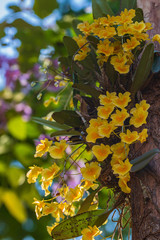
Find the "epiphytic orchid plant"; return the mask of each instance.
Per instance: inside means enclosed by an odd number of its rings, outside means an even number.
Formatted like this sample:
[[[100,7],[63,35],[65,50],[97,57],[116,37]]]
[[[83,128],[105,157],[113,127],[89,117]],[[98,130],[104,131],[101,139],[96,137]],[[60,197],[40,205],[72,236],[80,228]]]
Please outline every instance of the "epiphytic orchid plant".
[[[144,23],[142,9],[123,10],[118,16],[104,15],[104,10],[101,1],[97,3],[93,2],[93,11],[94,19],[93,23],[74,21],[74,26],[77,36],[72,37],[64,37],[64,44],[68,52],[68,57],[59,58],[63,73],[56,77],[58,82],[65,84],[63,91],[70,88],[68,104],[65,109],[59,112],[55,112],[48,118],[44,119],[34,118],[34,120],[55,130],[51,135],[52,139],[42,139],[36,148],[35,157],[43,157],[47,152],[50,157],[50,164],[46,167],[36,165],[32,166],[27,174],[28,182],[35,183],[38,179],[46,196],[51,195],[51,199],[34,200],[36,214],[38,219],[51,213],[54,219],[53,225],[47,227],[49,234],[55,239],[69,239],[83,235],[81,240],[90,240],[99,235],[103,239],[107,239],[98,228],[106,223],[110,213],[117,209],[119,213],[119,218],[112,236],[113,240],[117,228],[118,232],[117,239],[123,239],[122,229],[130,223],[130,216],[125,220],[126,224],[123,227],[122,220],[130,208],[130,173],[138,171],[145,167],[159,150],[153,149],[143,155],[134,157],[132,153],[134,144],[143,145],[148,137],[147,124],[147,118],[150,105],[138,94],[145,83],[152,69],[153,73],[154,49],[153,41],[160,41],[160,35],[155,35],[151,40],[146,32],[152,28],[151,23]],[[111,189],[114,197],[106,202],[106,209],[100,209],[99,204],[102,189]],[[53,101],[53,96],[45,102],[45,107]],[[73,187],[69,181],[73,176],[76,183]],[[100,7],[99,13],[96,4]]]

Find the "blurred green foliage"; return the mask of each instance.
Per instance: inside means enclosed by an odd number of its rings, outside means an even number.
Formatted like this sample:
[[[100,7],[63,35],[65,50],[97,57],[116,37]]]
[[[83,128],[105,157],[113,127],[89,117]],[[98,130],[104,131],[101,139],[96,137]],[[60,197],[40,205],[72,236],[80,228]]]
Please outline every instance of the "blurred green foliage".
[[[24,89],[21,85],[16,84],[14,89],[5,89],[0,92],[1,108],[4,102],[10,106],[5,113],[6,121],[6,125],[0,129],[0,232],[1,240],[29,240],[28,236],[36,240],[43,239],[47,240],[51,239],[47,233],[45,226],[53,223],[52,218],[48,216],[37,221],[32,203],[34,197],[40,199],[42,193],[39,190],[38,186],[30,185],[26,182],[25,176],[29,166],[36,164],[36,165],[47,164],[45,159],[34,159],[35,147],[34,139],[38,139],[41,134],[46,134],[50,133],[50,129],[44,128],[30,120],[26,121],[20,113],[15,111],[13,106],[24,101],[33,111],[32,115],[38,117],[46,116],[47,112],[55,110],[60,111],[70,109],[69,103],[74,93],[69,83],[65,89],[61,88],[52,90],[48,90],[44,96],[43,100],[38,101],[36,97],[38,93],[42,88],[43,83],[39,82],[39,76],[35,77],[32,73],[27,83],[30,85],[32,81],[38,81],[36,86],[25,93]],[[19,1],[18,5],[10,4],[9,8],[13,12],[6,17],[0,25],[0,45],[6,44],[4,37],[9,37],[6,32],[6,28],[15,28],[16,32],[12,37],[10,41],[19,40],[21,45],[17,47],[18,53],[18,64],[22,74],[32,70],[37,63],[41,63],[45,58],[56,59],[60,56],[65,58],[68,51],[71,56],[75,53],[76,45],[73,52],[73,47],[74,41],[69,37],[76,34],[72,29],[72,21],[75,17],[80,20],[92,20],[91,14],[84,14],[84,10],[76,12],[69,10],[65,12],[56,0],[49,0],[45,1],[41,0],[35,0],[33,7],[29,9],[24,7],[23,1]],[[120,7],[123,9],[125,4],[134,4],[134,1],[122,1],[121,7],[119,0],[108,0],[111,10],[115,13],[119,12]],[[45,24],[45,18],[55,10],[59,10],[59,18],[55,23]],[[105,208],[108,196],[112,196],[112,192],[108,193],[108,189],[104,189],[101,193],[101,197],[100,207]],[[51,95],[58,98],[58,104],[52,103],[47,110],[43,105],[43,101],[48,99]],[[82,64],[89,67],[84,73],[87,77],[92,68],[92,59],[88,58]],[[24,17],[25,13],[33,18],[38,19],[36,25]],[[67,65],[70,63],[71,59],[62,58],[61,61]],[[17,100],[17,95],[23,90],[23,96]],[[63,35],[69,35],[65,39],[63,44]],[[57,119],[66,120],[57,115]],[[94,81],[90,76],[87,80]],[[81,74],[83,73],[77,68],[76,70]],[[89,91],[96,95],[97,93],[93,93],[90,87]],[[43,50],[47,50],[45,54]]]
[[[46,114],[56,108],[60,110],[67,109],[72,96],[71,87],[69,86],[61,92],[63,88],[49,89],[40,101],[37,100],[37,94],[43,87],[43,82],[39,82],[41,76],[31,73],[28,82],[27,91],[18,81],[14,82],[14,77],[10,75],[10,80],[13,81],[13,89],[9,87],[0,92],[0,107],[6,109],[3,113],[5,118],[3,127],[0,126],[0,235],[0,239],[4,240],[8,239],[12,240],[33,239],[37,240],[41,238],[46,240],[50,239],[45,226],[53,224],[53,218],[48,216],[37,221],[32,202],[34,197],[40,199],[43,193],[39,191],[38,186],[30,185],[26,182],[26,174],[28,167],[35,164],[42,165],[48,164],[45,159],[34,159],[35,147],[34,139],[38,139],[41,134],[46,134],[51,131],[30,120],[26,121],[21,113],[16,111],[16,106],[22,102],[28,105],[32,110],[32,115],[38,117],[46,116]],[[46,58],[55,59],[66,54],[65,48],[62,42],[64,35],[72,34],[70,30],[72,19],[76,16],[84,13],[84,9],[78,12],[71,11],[70,7],[66,13],[61,11],[59,5],[56,1],[48,0],[47,2],[42,0],[35,0],[33,7],[29,8],[24,5],[23,1],[19,1],[19,4],[15,5],[10,3],[8,7],[11,13],[0,23],[0,44],[5,47],[10,45],[14,40],[21,42],[16,48],[18,52],[18,63],[20,70],[19,78],[25,73],[33,72],[34,64],[41,63]],[[47,110],[42,103],[51,96],[55,96],[58,94],[59,103],[51,103]],[[45,19],[51,14],[54,19],[54,9],[59,12],[59,15],[54,23],[51,19],[49,25],[45,24]],[[11,37],[5,29],[16,29],[16,32]],[[33,89],[29,87],[32,81],[39,81]],[[14,69],[17,64],[10,67]],[[30,17],[34,20],[30,22]],[[28,18],[23,17],[26,14]],[[38,21],[34,23],[35,18]],[[46,54],[42,53],[46,50]],[[11,39],[8,41],[5,39]]]
[[[44,18],[46,17],[53,12],[54,9],[58,8],[58,4],[56,0],[52,1],[48,1],[46,5],[46,2],[42,0],[35,0],[34,6],[33,9],[36,15],[40,17],[40,18]]]

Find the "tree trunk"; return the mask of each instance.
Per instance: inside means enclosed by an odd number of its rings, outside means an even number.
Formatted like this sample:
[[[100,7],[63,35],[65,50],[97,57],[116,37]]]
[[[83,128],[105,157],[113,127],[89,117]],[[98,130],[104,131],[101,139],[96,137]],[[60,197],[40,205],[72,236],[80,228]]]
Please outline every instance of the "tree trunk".
[[[151,38],[156,34],[160,34],[160,0],[137,0],[137,7],[141,8],[142,9],[144,14],[144,18],[145,22],[149,22],[153,24],[152,25],[153,29],[149,31],[150,38]],[[160,49],[160,47],[158,43],[155,43],[155,46],[156,50]]]
[[[160,154],[157,154],[155,158],[151,161],[149,165],[142,170],[136,173],[131,175],[131,186],[132,190],[131,195],[132,221],[132,240],[155,240],[160,239]],[[137,156],[154,148],[160,148],[160,74],[158,74],[152,78],[150,83],[142,92],[143,97],[151,106],[149,111],[148,124],[147,123],[149,135],[148,140],[139,151],[139,145],[136,145],[134,150]],[[137,0],[138,7],[143,9],[146,22],[152,22],[154,29],[150,31],[150,37],[157,33],[160,33],[160,0]],[[156,49],[160,49],[159,45],[156,45]]]

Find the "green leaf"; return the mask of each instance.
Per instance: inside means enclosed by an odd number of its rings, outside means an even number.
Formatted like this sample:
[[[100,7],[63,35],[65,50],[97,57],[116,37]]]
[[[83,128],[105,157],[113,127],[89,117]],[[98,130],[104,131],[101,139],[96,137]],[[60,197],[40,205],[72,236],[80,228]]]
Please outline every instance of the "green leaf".
[[[25,187],[21,188],[21,198],[25,203],[27,206],[28,207],[34,212],[35,206],[33,204],[33,200],[34,198],[39,199],[41,198],[40,194],[39,194],[37,189],[34,184],[32,186],[30,183],[30,185],[26,183]]]
[[[25,174],[23,169],[19,168],[13,166],[13,167],[8,168],[6,172],[7,177],[9,182],[12,187],[17,187],[21,185],[25,182]]]
[[[16,5],[10,5],[7,7],[15,12],[20,12],[22,10]]]
[[[8,26],[12,26],[18,29],[18,32],[16,33],[16,37],[20,37],[21,35],[23,37],[21,34],[22,29],[24,32],[32,30],[33,32],[34,28],[37,32],[37,30],[41,30],[42,32],[41,28],[36,26],[35,28],[33,25],[32,25],[26,22],[24,22],[26,21],[20,18],[16,18],[11,24],[8,24]]]
[[[74,88],[73,89],[73,100],[74,110],[77,110],[78,99],[74,96],[78,95],[76,94],[80,94],[80,91]],[[77,83],[78,83],[78,77],[76,73],[74,71],[73,73],[73,78],[72,76],[73,80],[73,85]]]
[[[99,207],[103,209],[104,208],[106,208],[106,201],[108,204],[109,208],[112,208],[114,200],[114,194],[113,189],[111,189],[106,187],[102,189],[98,194],[99,203]]]
[[[70,83],[68,83],[68,85],[60,91],[58,95],[59,99],[59,104],[61,107],[61,108],[57,110],[66,110],[67,108],[68,106],[69,108],[70,101],[73,95],[73,91],[72,84]]]
[[[135,73],[133,77],[133,81],[131,86],[131,90],[130,90],[133,96],[134,96],[135,93],[142,88],[145,83],[150,72],[152,67],[154,55],[154,45],[153,43],[149,43],[145,48],[142,54],[142,56],[136,69]]]
[[[78,114],[74,111],[68,110],[63,110],[59,112],[54,112],[52,115],[53,119],[58,123],[61,124],[65,124],[72,127],[80,127],[83,123],[81,119]]]
[[[1,142],[0,147],[0,155],[5,154],[8,152],[10,152],[12,144],[14,143],[15,139],[13,139],[7,134],[2,134],[0,137],[0,144]]]
[[[72,28],[72,19],[71,21],[72,18],[69,19],[69,17],[66,21],[65,18],[63,18],[61,19],[56,21],[56,24],[60,27],[58,28],[65,29]]]
[[[99,42],[99,41],[96,37],[92,36],[88,36],[87,39],[87,41],[88,39],[91,45],[92,45],[94,49],[97,49],[97,45]]]
[[[78,62],[72,62],[72,66],[75,73],[77,73],[78,79],[78,83],[86,84],[95,85],[96,79],[97,81],[97,75],[96,77],[95,71],[99,72],[99,68],[96,60],[96,56],[93,50],[92,50],[88,56],[83,60],[77,63]]]
[[[33,9],[34,10],[36,15],[37,15],[41,18],[45,18],[46,17],[53,12],[54,9],[58,8],[58,4],[56,0],[47,0],[47,2],[43,0],[35,0],[34,4]]]
[[[144,21],[144,19],[143,10],[140,8],[136,8],[135,11],[136,16],[133,18],[133,22],[137,22],[135,21],[139,22]]]
[[[101,93],[92,86],[87,84],[73,84],[73,86],[72,87],[81,91],[85,92],[87,94],[92,96],[93,97],[98,98]]]
[[[110,209],[112,210],[106,211],[99,216],[98,217],[95,222],[95,225],[98,227],[102,226],[106,221],[110,214],[114,209]]]
[[[73,129],[69,129],[65,130],[57,131],[51,134],[51,137],[56,136],[74,136],[81,135],[81,133]]]
[[[159,72],[160,70],[160,52],[155,52],[154,55],[154,59],[152,67],[152,72],[155,73]]]
[[[110,6],[106,0],[92,0],[92,6],[93,18],[97,18],[105,16],[108,14],[111,16],[115,15],[114,14],[111,8],[110,7]]]
[[[37,138],[41,133],[39,127],[36,123],[31,122],[27,122],[27,126],[26,124],[27,130],[27,137],[33,139],[33,138]]]
[[[142,155],[130,161],[132,162],[129,163],[133,164],[132,169],[131,167],[131,172],[135,172],[140,170],[144,168],[153,158],[157,153],[160,153],[160,150],[158,149],[153,149],[151,150],[146,153],[145,153]]]
[[[111,212],[112,212],[112,210],[108,211],[104,210],[92,210],[94,211],[90,211],[80,214],[79,214],[64,221],[57,226],[52,230],[52,238],[58,240],[69,239],[83,235],[81,233],[81,231],[85,228],[86,228],[89,226],[94,227],[92,226],[97,225],[97,227],[101,226],[106,220]],[[99,219],[101,219],[102,217],[103,221]]]
[[[94,197],[99,190],[99,188],[93,192],[83,201],[79,210],[77,214],[79,214],[83,213],[87,211],[91,205],[91,204],[93,201]]]
[[[83,22],[83,21],[76,19],[75,18],[72,22],[72,26],[74,30],[77,35],[82,35],[82,33],[78,28],[77,30],[77,26],[78,24]]]
[[[73,62],[73,69],[76,74],[78,77],[78,82],[83,84],[87,82],[87,83],[90,82],[91,77],[90,75],[90,71],[82,66],[82,62],[79,62],[78,64],[75,62]]]
[[[86,69],[89,70],[91,72],[95,71],[97,66],[96,54],[95,54],[92,50],[88,56],[87,54],[87,57],[83,60],[80,62],[83,66],[85,70]]]
[[[12,27],[14,26],[17,29],[17,33],[15,34],[15,38],[18,38],[21,42],[22,43],[20,47],[19,48],[19,54],[18,61],[20,65],[21,71],[25,72],[32,68],[33,68],[34,64],[38,62],[38,58],[40,53],[41,48],[47,48],[48,44],[52,45],[53,39],[55,39],[56,35],[54,31],[50,29],[44,31],[41,27],[37,26],[34,26],[28,23],[21,19],[18,18],[15,20],[10,24],[7,24]],[[36,37],[33,38],[33,31]],[[50,35],[50,39],[49,41],[49,36],[47,35]],[[29,43],[33,42],[32,43],[32,44]]]
[[[73,56],[77,51],[79,48],[75,40],[72,38],[68,36],[65,36],[63,39],[64,44],[69,55],[69,56]]]
[[[28,167],[34,164],[36,164],[36,161],[38,161],[34,158],[35,148],[33,145],[26,143],[22,142],[24,143],[18,143],[14,144],[13,153],[16,158],[20,162],[24,165],[22,166]]]
[[[6,35],[5,32],[6,31],[4,31],[8,24],[4,21],[4,23],[3,21],[0,25],[0,38],[4,37]]]
[[[21,223],[25,222],[27,218],[27,214],[25,209],[22,203],[22,202],[14,191],[10,190],[5,190],[7,191],[3,192],[2,202],[4,203],[9,212],[17,221]]]
[[[21,116],[17,116],[15,117],[10,119],[8,122],[7,126],[9,131],[12,135],[14,137],[19,140],[23,140],[26,139],[27,133],[27,131],[26,122],[24,122]]]
[[[32,117],[32,120],[37,123],[42,124],[40,125],[46,126],[53,129],[58,130],[64,130],[68,129],[68,126],[57,123],[59,122],[50,121],[40,118],[36,117]]]
[[[78,16],[78,20],[80,20],[84,22],[84,21],[91,22],[93,21],[93,17],[92,13],[84,13]]]
[[[67,69],[68,67],[70,73],[70,68],[72,61],[72,57],[61,57],[57,60],[59,61],[62,68],[63,70],[64,68]]]
[[[105,65],[105,69],[107,76],[109,79],[112,85],[113,86],[118,76],[117,70],[116,72],[113,66],[110,62],[110,58]]]
[[[121,10],[122,12],[125,8],[129,10],[131,9],[135,9],[136,7],[136,0],[121,0]]]

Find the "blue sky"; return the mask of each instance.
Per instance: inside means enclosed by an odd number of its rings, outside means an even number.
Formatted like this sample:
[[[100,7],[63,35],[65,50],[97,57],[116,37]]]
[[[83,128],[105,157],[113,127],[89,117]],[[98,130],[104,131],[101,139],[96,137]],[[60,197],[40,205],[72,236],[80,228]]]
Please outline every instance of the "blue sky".
[[[20,0],[0,0],[0,24],[4,19],[11,11],[12,10],[7,9],[8,4],[13,5],[17,3],[20,3]],[[88,1],[86,0],[67,0],[70,4],[72,9],[75,11],[79,10],[84,7],[87,7],[88,5]],[[0,54],[2,55],[6,55],[10,57],[17,57],[18,55],[18,53],[16,49],[11,45],[12,46],[5,46],[0,48]],[[4,74],[2,70],[0,68],[0,91],[4,86]],[[25,0],[25,6],[32,6],[34,0]],[[53,17],[57,18],[55,12],[53,16],[52,14],[52,20],[53,22]],[[35,19],[28,18],[31,20],[33,25]],[[60,3],[64,2],[64,0],[56,0]]]
[[[6,14],[7,16],[8,11],[7,10],[7,5],[10,3],[16,3],[19,1],[17,0],[0,0],[0,19],[2,19]]]
[[[8,14],[7,5],[10,3],[16,3],[19,1],[17,0],[0,0],[0,21]],[[5,84],[4,79],[3,73],[4,75],[4,73],[1,69],[0,71],[0,90],[2,90],[4,88]]]
[[[18,0],[0,0],[0,21],[6,14],[7,16],[8,11],[7,10],[7,5],[13,3],[17,3],[20,1]],[[83,6],[88,6],[88,4],[86,0],[68,0],[69,3],[70,1],[71,6],[74,10],[78,10]],[[25,0],[25,4],[29,3],[28,4],[29,6],[32,1],[33,0],[31,0]],[[63,0],[56,0],[59,2],[63,2]]]

